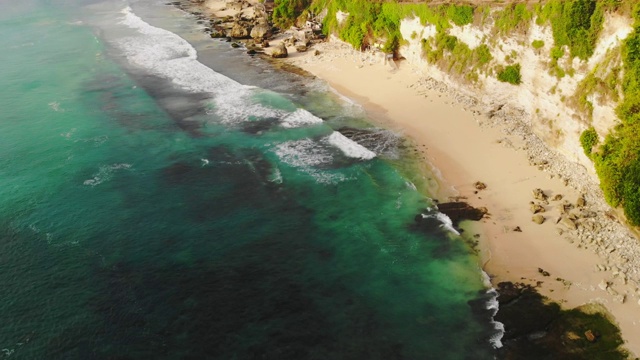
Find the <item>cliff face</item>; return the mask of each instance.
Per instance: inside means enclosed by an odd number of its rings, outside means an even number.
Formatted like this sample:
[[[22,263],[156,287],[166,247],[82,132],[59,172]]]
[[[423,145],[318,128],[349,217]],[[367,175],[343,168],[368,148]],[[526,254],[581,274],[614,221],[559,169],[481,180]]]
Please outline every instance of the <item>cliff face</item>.
[[[595,45],[593,55],[583,61],[577,57],[570,59],[569,50],[564,46],[564,55],[557,60],[557,65],[553,64],[554,39],[550,25],[538,25],[535,17],[516,30],[497,35],[491,17],[482,24],[453,25],[445,31],[472,50],[486,45],[491,53],[491,60],[482,66],[469,66],[461,71],[456,71],[448,56],[434,62],[425,58],[425,45],[436,42],[437,31],[435,25],[423,25],[417,17],[403,19],[399,25],[404,44],[399,49],[399,53],[411,63],[423,69],[424,73],[462,92],[477,98],[486,104],[509,105],[524,112],[523,119],[546,144],[566,157],[587,167],[597,181],[593,163],[585,154],[580,142],[580,133],[592,126],[602,140],[619,121],[614,110],[621,101],[622,65],[621,48],[623,41],[633,30],[631,18],[609,13],[605,15],[603,26]],[[514,64],[520,64],[520,85],[498,81],[495,70]],[[607,79],[608,83],[601,86],[592,86],[593,82],[600,83]],[[564,74],[557,74],[557,68],[563,69]]]

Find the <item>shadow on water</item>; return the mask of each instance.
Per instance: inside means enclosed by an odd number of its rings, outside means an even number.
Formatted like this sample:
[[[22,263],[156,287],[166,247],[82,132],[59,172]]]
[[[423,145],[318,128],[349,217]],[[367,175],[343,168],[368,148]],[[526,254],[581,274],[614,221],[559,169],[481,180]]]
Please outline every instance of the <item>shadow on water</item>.
[[[587,359],[618,360],[629,359],[629,355],[622,347],[623,341],[620,335],[620,331],[606,314],[606,309],[598,304],[587,304],[574,309],[564,310],[557,304],[542,296],[531,286],[516,283],[505,282],[498,284],[500,310],[494,318],[505,325],[505,333],[502,341],[504,345],[498,353],[498,359],[575,360]]]

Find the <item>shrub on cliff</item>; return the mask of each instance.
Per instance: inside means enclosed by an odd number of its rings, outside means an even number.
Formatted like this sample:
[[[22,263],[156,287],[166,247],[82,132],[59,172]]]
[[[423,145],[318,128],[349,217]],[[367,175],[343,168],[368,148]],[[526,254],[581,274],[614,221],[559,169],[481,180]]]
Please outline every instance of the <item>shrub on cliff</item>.
[[[509,83],[515,85],[519,85],[521,82],[521,76],[520,71],[521,67],[519,63],[514,65],[510,65],[506,67],[498,73],[497,79],[500,81]]]
[[[294,24],[295,21],[311,3],[311,0],[274,0],[274,8],[272,16],[272,20],[275,25],[281,28],[287,28]]]
[[[592,152],[593,148],[598,142],[598,135],[594,128],[591,127],[582,132],[580,137],[580,141],[586,156],[591,157]]]
[[[640,4],[638,4],[634,11],[635,22],[634,29],[623,43],[623,56],[624,70],[623,89],[624,95],[623,100],[617,109],[617,114],[622,122],[606,138],[598,152],[591,154],[606,199],[613,207],[621,205],[629,222],[633,225],[640,225],[640,84]]]

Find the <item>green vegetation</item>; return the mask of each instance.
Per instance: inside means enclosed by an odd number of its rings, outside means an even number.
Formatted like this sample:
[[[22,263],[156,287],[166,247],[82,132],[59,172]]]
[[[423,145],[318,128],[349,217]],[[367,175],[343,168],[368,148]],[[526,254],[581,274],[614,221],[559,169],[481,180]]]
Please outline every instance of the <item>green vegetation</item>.
[[[532,47],[535,49],[540,49],[544,47],[544,41],[540,40],[534,40],[532,43]]]
[[[589,157],[591,157],[593,147],[598,144],[598,135],[594,128],[591,127],[583,131],[580,137],[580,142],[586,155]]]
[[[496,14],[495,23],[495,28],[499,34],[506,34],[529,24],[534,14],[528,9],[526,4],[522,3],[516,4],[514,3],[507,6]]]
[[[621,205],[629,222],[633,225],[640,225],[640,3],[634,10],[635,23],[633,32],[628,36],[623,45],[622,55],[624,66],[624,75],[622,87],[624,99],[617,109],[617,114],[622,122],[605,139],[604,143],[599,147],[598,151],[591,154],[606,200],[613,206]]]
[[[463,26],[472,23],[473,19],[474,8],[470,6],[464,5],[457,6],[449,6],[447,10],[447,14],[449,19],[455,24],[459,26]]]
[[[514,65],[510,65],[499,71],[497,77],[499,81],[506,82],[514,85],[518,85],[521,83],[520,64],[516,64]]]
[[[538,8],[538,22],[542,24],[550,22],[554,39],[554,46],[560,48],[563,46],[569,46],[571,57],[578,57],[584,60],[592,55],[595,47],[595,43],[602,27],[602,23],[604,18],[604,10],[611,6],[610,1],[576,0],[567,1],[557,0],[548,1],[544,6]]]
[[[272,16],[272,20],[276,26],[283,28],[287,28],[291,26],[295,21],[307,8],[311,4],[311,0],[275,0],[274,5],[274,10]]]

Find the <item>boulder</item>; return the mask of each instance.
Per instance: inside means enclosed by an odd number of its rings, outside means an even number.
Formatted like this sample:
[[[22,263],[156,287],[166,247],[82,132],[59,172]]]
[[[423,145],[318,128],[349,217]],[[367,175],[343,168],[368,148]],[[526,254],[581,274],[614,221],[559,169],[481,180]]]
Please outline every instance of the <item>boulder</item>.
[[[250,31],[248,27],[240,23],[236,22],[231,29],[230,33],[229,34],[232,38],[236,38],[240,39],[249,37]]]
[[[271,53],[271,56],[274,58],[285,58],[288,56],[288,52],[286,46],[283,44],[285,43],[280,43],[275,47]]]
[[[571,218],[567,217],[562,217],[562,219],[560,221],[563,225],[572,230],[576,230],[577,229],[577,225],[576,224]]]
[[[536,200],[545,201],[546,201],[548,197],[544,192],[544,191],[538,188],[532,191],[533,196]]]
[[[552,199],[552,201],[559,201],[563,199],[563,195],[559,194],[556,194]]]
[[[212,29],[210,35],[211,38],[222,38],[226,37],[225,33],[222,31],[216,29]]]
[[[316,56],[320,55],[320,51],[316,49],[314,52],[314,56]]]
[[[306,52],[307,50],[307,46],[303,45],[300,45],[296,46],[296,51],[299,52]]]
[[[598,286],[601,290],[606,291],[608,289],[609,285],[609,284],[606,280],[602,280],[599,284]]]
[[[538,204],[531,204],[530,209],[533,214],[541,213],[545,212],[545,208],[542,206]]]
[[[577,199],[576,203],[576,207],[580,208],[586,206],[586,201],[583,194]]]
[[[532,218],[532,222],[537,223],[535,224],[540,224],[544,223],[545,219],[545,217],[541,215],[537,214],[539,215],[534,215]]]
[[[250,34],[251,38],[252,38],[257,41],[261,41],[267,39],[272,35],[271,31],[271,27],[267,24],[262,23],[255,25],[251,30]]]

